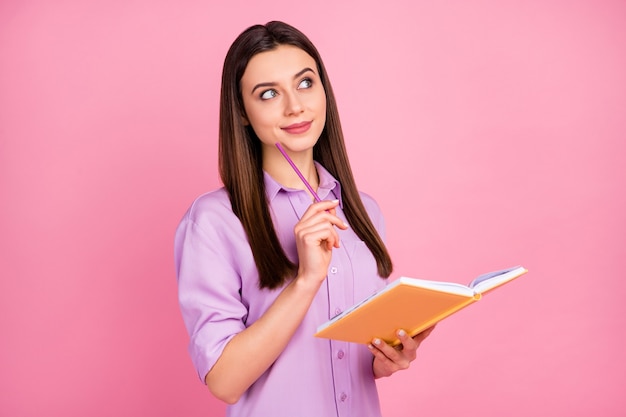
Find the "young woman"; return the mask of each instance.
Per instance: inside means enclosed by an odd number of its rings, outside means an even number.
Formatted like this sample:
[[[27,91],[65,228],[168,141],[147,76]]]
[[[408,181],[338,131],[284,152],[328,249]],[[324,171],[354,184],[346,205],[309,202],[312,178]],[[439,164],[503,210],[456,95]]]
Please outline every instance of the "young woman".
[[[374,379],[408,367],[427,332],[410,339],[400,328],[401,348],[394,348],[375,338],[369,346],[314,338],[317,326],[384,286],[393,266],[382,239],[384,224],[380,209],[371,197],[357,191],[346,153],[336,103],[324,65],[315,47],[300,31],[280,21],[248,28],[236,39],[227,54],[223,69],[219,137],[219,168],[224,187],[198,197],[182,219],[174,239],[181,311],[190,336],[189,352],[200,377],[216,397],[230,404],[229,416],[360,416],[381,416]],[[275,145],[279,142],[322,200],[318,203]]]

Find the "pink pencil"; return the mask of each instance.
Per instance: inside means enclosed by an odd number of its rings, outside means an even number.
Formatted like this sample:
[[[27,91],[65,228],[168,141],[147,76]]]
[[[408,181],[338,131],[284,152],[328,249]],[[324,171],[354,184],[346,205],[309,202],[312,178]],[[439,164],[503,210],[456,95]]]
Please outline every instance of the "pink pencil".
[[[320,202],[321,200],[317,194],[309,183],[285,151],[280,143],[276,143],[276,146],[288,162],[310,192],[314,198],[316,202]]]

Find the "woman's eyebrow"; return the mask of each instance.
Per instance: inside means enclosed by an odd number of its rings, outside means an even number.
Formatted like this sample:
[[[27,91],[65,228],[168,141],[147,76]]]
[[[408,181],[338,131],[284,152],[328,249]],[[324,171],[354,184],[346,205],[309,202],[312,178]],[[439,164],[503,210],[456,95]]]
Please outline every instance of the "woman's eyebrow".
[[[251,95],[252,94],[259,88],[266,87],[273,87],[277,85],[277,83],[275,82],[264,82],[262,83],[256,84],[251,91]],[[311,68],[307,67],[295,74],[293,78],[296,79],[308,72],[311,72],[316,73]]]

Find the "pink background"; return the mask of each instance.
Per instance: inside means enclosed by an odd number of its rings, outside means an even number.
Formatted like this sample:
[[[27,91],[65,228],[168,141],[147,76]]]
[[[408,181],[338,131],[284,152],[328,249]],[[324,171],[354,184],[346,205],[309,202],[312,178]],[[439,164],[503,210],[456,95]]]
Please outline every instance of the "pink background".
[[[623,416],[626,412],[625,304],[626,236],[626,4],[622,1],[428,1],[344,2],[325,0],[316,3],[230,1],[218,7],[207,1],[5,1],[0,2],[0,368],[0,416],[224,416],[224,408],[198,381],[186,351],[187,338],[178,310],[172,250],[174,228],[193,197],[219,186],[216,161],[219,78],[225,50],[237,34],[250,24],[276,19],[289,21],[309,35],[324,56],[338,99],[354,171],[361,189],[375,195],[388,218],[388,239],[399,275],[466,282],[480,273],[520,263],[531,273],[440,325],[421,349],[412,369],[379,382],[385,415],[456,416]]]

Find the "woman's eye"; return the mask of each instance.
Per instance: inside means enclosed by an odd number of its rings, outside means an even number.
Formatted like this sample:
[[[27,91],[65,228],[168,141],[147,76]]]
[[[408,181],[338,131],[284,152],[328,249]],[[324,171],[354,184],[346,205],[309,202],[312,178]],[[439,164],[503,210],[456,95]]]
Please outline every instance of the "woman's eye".
[[[312,85],[313,84],[311,79],[307,78],[306,78],[302,80],[298,86],[299,89],[302,88],[306,89],[311,87]]]
[[[267,90],[261,93],[260,97],[262,98],[260,99],[267,100],[273,98],[277,96],[277,92],[275,90],[271,89],[269,90]]]

